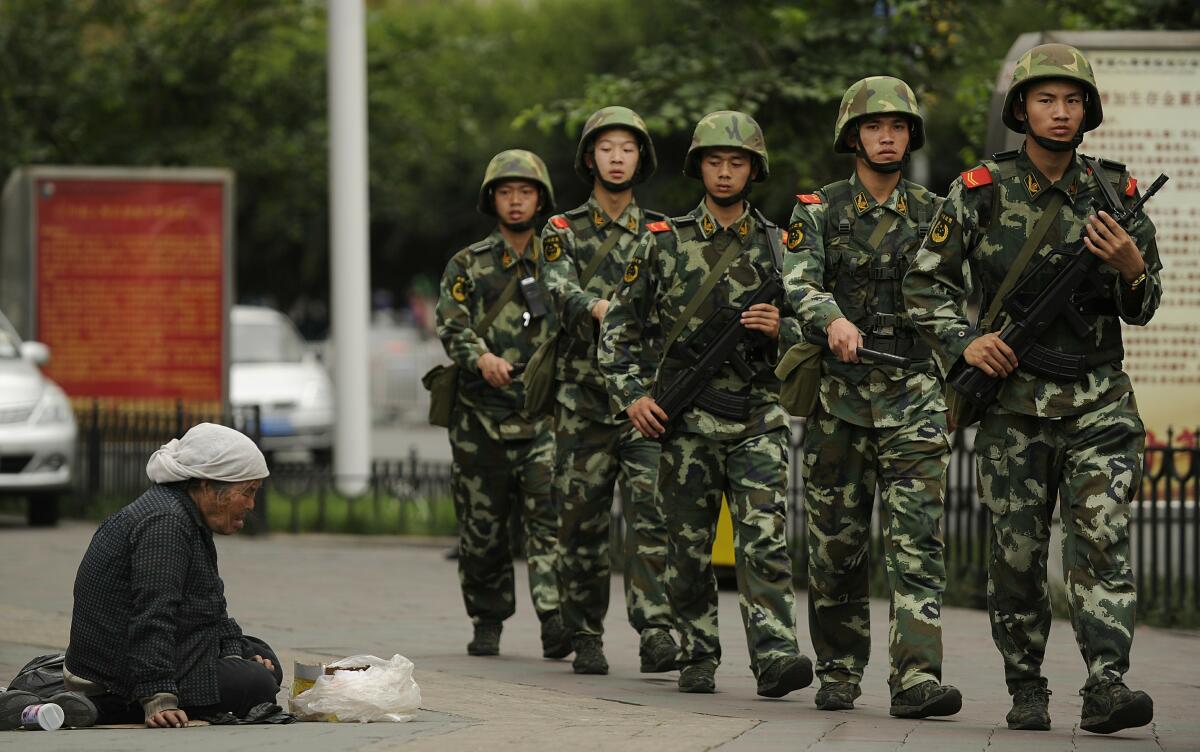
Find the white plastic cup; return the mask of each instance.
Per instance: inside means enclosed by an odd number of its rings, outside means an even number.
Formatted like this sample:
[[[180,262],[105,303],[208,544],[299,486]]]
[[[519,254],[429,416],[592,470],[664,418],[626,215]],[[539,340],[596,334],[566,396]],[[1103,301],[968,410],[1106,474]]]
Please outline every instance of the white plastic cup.
[[[52,703],[43,703],[28,706],[22,710],[21,717],[22,727],[28,730],[39,730],[52,731],[61,728],[65,718],[64,712],[58,704]]]

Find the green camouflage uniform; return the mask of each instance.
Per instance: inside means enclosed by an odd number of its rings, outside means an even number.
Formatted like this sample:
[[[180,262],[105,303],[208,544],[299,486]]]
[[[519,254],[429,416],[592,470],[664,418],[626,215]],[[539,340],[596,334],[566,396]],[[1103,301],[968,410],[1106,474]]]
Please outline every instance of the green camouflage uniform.
[[[478,357],[490,352],[514,364],[524,363],[559,324],[554,310],[525,326],[526,305],[519,292],[500,312],[487,331],[477,335],[473,330],[515,275],[537,277],[541,242],[535,237],[520,256],[513,251],[497,228],[485,239],[457,252],[449,261],[442,278],[436,314],[437,329],[449,358],[460,367],[457,402],[449,431],[453,456],[452,490],[459,527],[459,574],[467,612],[474,623],[500,623],[515,612],[515,593],[508,525],[514,503],[522,504],[526,558],[533,606],[543,621],[559,609],[555,546],[557,515],[551,496],[554,437],[550,419],[531,419],[523,413],[524,391],[519,377],[501,390],[488,385],[477,368]],[[524,174],[550,188],[541,161],[529,153],[515,150],[498,154],[489,168],[480,195],[480,210],[490,214],[490,183],[508,176]],[[527,162],[532,158],[541,172]]]
[[[884,555],[890,590],[889,683],[893,696],[929,680],[940,682],[942,657],[940,610],[945,577],[940,530],[950,448],[940,381],[931,365],[929,347],[919,340],[905,310],[899,285],[934,215],[939,199],[925,188],[903,178],[881,205],[862,184],[856,168],[851,177],[799,198],[789,224],[785,285],[803,326],[823,335],[832,321],[845,317],[863,333],[863,347],[915,360],[910,369],[868,363],[841,363],[829,348],[823,354],[818,408],[805,425],[803,465],[809,556],[809,621],[822,685],[838,682],[860,683],[870,652],[868,563],[871,523],[877,485],[882,502]],[[902,115],[910,122],[909,152],[924,145],[923,119],[914,93],[905,82],[890,76],[872,76],[847,88],[834,129],[834,152],[859,153],[864,169],[899,169],[904,164],[875,166],[846,139],[865,116]]]
[[[823,355],[819,408],[806,424],[803,468],[809,553],[809,619],[821,682],[860,682],[870,652],[868,574],[870,523],[877,485],[881,489],[884,526],[884,553],[891,593],[890,684],[893,694],[929,680],[941,681],[942,650],[940,614],[945,577],[940,531],[949,445],[941,386],[929,360],[929,348],[919,341],[904,312],[899,284],[936,209],[937,197],[919,185],[903,179],[881,206],[854,176],[802,198],[791,216],[785,282],[791,302],[803,323],[822,333],[833,320],[846,317],[864,333],[864,346],[920,361],[912,370],[861,363],[841,363],[829,349]],[[896,221],[873,249],[867,241],[889,214]]]
[[[543,230],[545,280],[557,298],[563,322],[557,362],[556,453],[554,488],[560,519],[558,550],[563,619],[570,633],[601,636],[609,602],[610,578],[609,532],[614,485],[619,479],[625,528],[623,559],[626,606],[630,624],[640,633],[648,629],[669,630],[673,625],[663,579],[666,563],[666,526],[654,495],[660,444],[641,435],[624,416],[614,416],[596,360],[599,325],[589,311],[599,300],[612,298],[647,223],[664,217],[641,209],[634,201],[615,219],[609,217],[592,197],[584,205],[551,219]],[[592,262],[611,232],[620,238],[583,289],[578,278]]]
[[[697,407],[687,410],[663,444],[657,486],[668,530],[666,586],[682,643],[683,665],[718,664],[721,652],[717,628],[717,587],[710,555],[723,493],[727,499],[734,523],[734,542],[740,603],[753,669],[756,675],[780,658],[797,655],[791,563],[785,538],[789,430],[787,414],[778,403],[779,385],[766,361],[775,357],[775,343],[744,351],[747,361],[760,367],[760,375],[748,384],[727,363],[709,385],[717,390],[749,396],[750,412],[744,420],[725,419]],[[679,362],[666,357],[658,374],[647,361],[661,353],[663,332],[668,332],[730,242],[744,246],[706,301],[684,327],[677,341],[682,342],[719,306],[740,306],[775,269],[766,233],[780,230],[759,224],[748,208],[729,228],[721,228],[702,202],[691,214],[670,220],[668,230],[646,234],[625,271],[624,282],[603,322],[599,361],[615,406],[623,411],[641,397],[651,395],[655,383],[664,383]],[[785,309],[782,327],[797,325]]]
[[[1161,300],[1160,264],[1151,221],[1143,215],[1128,230],[1144,257],[1148,279],[1136,290],[1128,290],[1113,267],[1100,266],[1110,298],[1084,315],[1092,330],[1081,338],[1060,320],[1038,342],[1055,351],[1088,358],[1089,373],[1079,381],[1055,381],[1020,367],[1009,377],[981,421],[975,441],[981,500],[992,513],[988,600],[994,638],[1003,658],[1010,692],[1039,681],[1052,614],[1045,582],[1052,509],[1059,498],[1064,540],[1063,554],[1072,624],[1088,670],[1087,687],[1120,679],[1128,668],[1137,602],[1129,559],[1128,508],[1139,483],[1144,434],[1129,378],[1121,367],[1121,322],[1145,326]],[[1049,251],[1081,240],[1090,215],[1105,207],[1096,182],[1077,153],[1063,178],[1052,184],[1022,151],[1003,154],[958,177],[902,285],[912,319],[931,346],[944,375],[978,335],[965,316],[963,302],[971,284],[982,286],[982,309],[986,308],[1053,193],[1064,193],[1066,202],[1027,269],[1032,269]],[[1121,164],[1105,163],[1105,174],[1128,205],[1135,199],[1135,186]],[[1057,266],[1031,280],[1032,290],[1040,289]],[[1008,321],[1002,314],[991,328],[998,332]]]

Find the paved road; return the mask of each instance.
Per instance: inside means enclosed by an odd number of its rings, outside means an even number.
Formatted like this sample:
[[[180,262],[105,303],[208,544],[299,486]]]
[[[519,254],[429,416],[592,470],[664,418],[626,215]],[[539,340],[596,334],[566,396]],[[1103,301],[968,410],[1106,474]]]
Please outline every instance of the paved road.
[[[874,603],[874,654],[857,711],[825,714],[813,708],[811,687],[777,701],[756,697],[734,594],[723,593],[720,608],[725,654],[714,696],[682,695],[675,690],[675,674],[643,675],[637,672],[636,637],[619,612],[610,613],[606,641],[613,673],[606,677],[576,677],[566,661],[541,660],[534,617],[526,593],[519,590],[518,614],[506,624],[500,658],[470,658],[463,651],[471,630],[463,612],[453,563],[444,560],[442,545],[417,545],[392,538],[274,535],[267,539],[223,538],[217,542],[231,611],[246,631],[270,641],[284,660],[289,685],[292,661],[369,653],[386,657],[399,652],[415,661],[424,709],[407,724],[297,724],[289,727],[195,728],[180,730],[104,730],[0,733],[0,750],[159,750],[166,742],[175,751],[257,748],[296,752],[342,750],[561,750],[565,749],[676,750],[837,750],[842,751],[909,750],[1200,750],[1200,677],[1200,634],[1139,628],[1129,682],[1154,694],[1157,710],[1155,726],[1103,738],[1077,731],[1083,668],[1067,623],[1054,624],[1046,670],[1052,686],[1053,732],[1009,732],[1002,721],[1009,704],[984,613],[959,609],[946,610],[946,680],[961,687],[966,698],[963,712],[950,721],[903,721],[888,718],[884,660],[886,602]],[[93,528],[74,522],[52,531],[28,530],[12,518],[0,521],[0,547],[4,577],[0,578],[0,683],[7,681],[28,658],[67,644],[73,574]]]

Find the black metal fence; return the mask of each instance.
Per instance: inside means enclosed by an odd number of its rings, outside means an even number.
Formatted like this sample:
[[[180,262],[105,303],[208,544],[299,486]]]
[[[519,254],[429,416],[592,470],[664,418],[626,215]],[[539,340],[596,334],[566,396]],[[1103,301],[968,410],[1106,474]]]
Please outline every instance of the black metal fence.
[[[414,452],[409,458],[374,462],[367,485],[348,494],[329,469],[308,464],[276,464],[257,504],[250,532],[273,530],[446,535],[455,532],[448,463],[421,461]],[[1200,612],[1200,446],[1171,446],[1172,434],[1166,445],[1146,448],[1144,478],[1131,509],[1131,545],[1141,610]],[[73,501],[65,512],[92,517],[134,499],[147,485],[144,468],[148,457],[159,445],[204,420],[233,426],[257,439],[258,410],[244,410],[229,414],[215,414],[178,407],[174,411],[140,412],[105,410],[95,405],[78,412],[79,434]],[[979,504],[971,435],[957,432],[948,475],[943,527],[949,587],[956,603],[983,606],[986,586],[990,514]],[[803,514],[803,485],[799,452],[800,430],[794,431],[790,489],[789,532],[797,578],[803,582],[807,568],[807,547]],[[873,518],[870,557],[875,591],[886,593],[882,551],[883,514],[879,509]],[[614,514],[615,539],[621,535],[619,514]],[[1060,558],[1052,549],[1052,571]]]

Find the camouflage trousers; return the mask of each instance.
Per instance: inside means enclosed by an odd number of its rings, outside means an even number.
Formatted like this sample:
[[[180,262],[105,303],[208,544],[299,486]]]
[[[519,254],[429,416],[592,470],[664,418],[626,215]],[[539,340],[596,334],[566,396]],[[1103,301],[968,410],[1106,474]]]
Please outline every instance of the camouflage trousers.
[[[988,604],[994,640],[1002,656],[1009,691],[1039,679],[1051,622],[1051,607],[1047,587],[1047,564],[1052,514],[1058,497],[1063,538],[1063,562],[1070,618],[1088,673],[1085,688],[1100,682],[1118,680],[1127,672],[1135,622],[1136,594],[1130,559],[1129,534],[1130,503],[1140,482],[1145,432],[1132,393],[1083,415],[1049,419],[1017,414],[993,406],[983,417],[975,440],[980,498],[992,513],[988,592]]]
[[[798,654],[792,569],[785,533],[789,447],[789,431],[786,427],[748,438],[720,440],[698,434],[677,432],[663,442],[659,468],[659,492],[668,530],[667,591],[680,637],[684,664],[719,663],[721,651],[718,635],[718,593],[712,562],[712,549],[723,493],[731,511],[739,602],[754,674],[777,659]]]
[[[610,597],[610,523],[614,485],[619,483],[625,527],[623,560],[626,607],[630,624],[639,633],[649,628],[670,629],[673,625],[663,579],[666,566],[666,528],[655,494],[660,444],[639,434],[628,422],[612,425],[594,421],[558,404],[555,425],[556,457],[554,491],[559,514],[558,549],[561,613],[571,634],[601,635]]]
[[[950,448],[944,412],[919,413],[914,423],[894,428],[864,428],[832,416],[821,408],[807,421],[803,444],[803,466],[809,562],[809,623],[817,659],[816,672],[823,682],[860,682],[870,654],[870,614],[868,590],[868,555],[877,485],[880,489],[884,558],[890,592],[889,686],[893,695],[929,680],[941,681],[942,651],[941,608],[946,576],[940,532]]]
[[[453,457],[452,490],[459,531],[459,577],[467,612],[474,623],[500,623],[515,612],[514,573],[508,528],[515,504],[521,505],[530,593],[535,610],[542,620],[559,608],[555,547],[557,516],[550,491],[555,438],[547,420],[547,430],[531,440],[498,441],[490,437],[472,410],[459,407],[452,419],[450,434]]]

